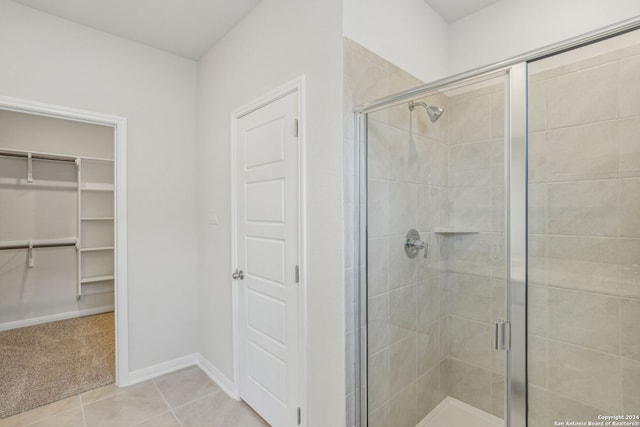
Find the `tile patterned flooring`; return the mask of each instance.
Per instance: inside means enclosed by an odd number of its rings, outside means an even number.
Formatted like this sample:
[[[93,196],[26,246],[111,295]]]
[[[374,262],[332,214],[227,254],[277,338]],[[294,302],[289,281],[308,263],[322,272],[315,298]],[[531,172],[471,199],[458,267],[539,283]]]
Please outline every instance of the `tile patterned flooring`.
[[[269,425],[244,403],[233,400],[197,367],[190,367],[138,384],[123,388],[110,385],[90,391],[11,417],[0,420],[0,427],[194,427],[268,427]]]

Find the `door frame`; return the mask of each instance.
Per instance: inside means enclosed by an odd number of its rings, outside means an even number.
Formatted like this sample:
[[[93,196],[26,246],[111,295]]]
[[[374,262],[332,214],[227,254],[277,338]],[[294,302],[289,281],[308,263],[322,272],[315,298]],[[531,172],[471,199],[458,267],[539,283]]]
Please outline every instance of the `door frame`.
[[[114,295],[115,319],[115,357],[116,361],[115,378],[115,384],[121,387],[129,384],[129,333],[128,310],[127,257],[127,119],[123,117],[108,115],[100,113],[33,101],[4,96],[0,96],[0,109],[10,111],[111,127],[114,129],[114,240],[115,262]]]
[[[262,95],[231,112],[230,165],[231,247],[231,264],[229,268],[229,283],[232,289],[233,362],[234,366],[233,379],[233,386],[234,397],[240,401],[240,375],[239,306],[238,289],[231,277],[231,273],[237,265],[237,156],[235,143],[237,136],[237,128],[239,119],[273,102],[293,93],[297,93],[298,99],[298,206],[298,261],[300,269],[299,318],[299,369],[298,376],[299,398],[299,405],[301,409],[301,426],[306,426],[307,390],[307,289],[306,232],[307,228],[306,219],[306,108],[306,83],[305,74],[294,79]]]

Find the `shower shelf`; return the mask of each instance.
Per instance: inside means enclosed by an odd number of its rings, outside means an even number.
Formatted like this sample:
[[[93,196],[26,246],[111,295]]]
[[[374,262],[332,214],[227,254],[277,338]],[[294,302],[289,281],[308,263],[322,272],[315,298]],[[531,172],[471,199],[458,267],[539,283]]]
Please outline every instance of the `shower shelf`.
[[[478,231],[472,230],[460,228],[461,229],[455,228],[437,228],[433,231],[437,234],[476,234],[480,232]]]

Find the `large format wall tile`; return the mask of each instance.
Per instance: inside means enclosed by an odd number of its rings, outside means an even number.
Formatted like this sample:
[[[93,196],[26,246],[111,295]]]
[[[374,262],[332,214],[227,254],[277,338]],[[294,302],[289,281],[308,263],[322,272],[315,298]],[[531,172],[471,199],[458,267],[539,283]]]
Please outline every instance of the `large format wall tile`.
[[[402,390],[391,399],[389,416],[391,425],[395,427],[414,427],[417,422],[416,387],[416,383],[413,382]]]
[[[454,145],[450,148],[451,176],[450,185],[454,187],[467,186],[488,186],[491,182],[491,169],[492,141],[483,141]]]
[[[619,286],[618,291],[620,296],[640,298],[640,239],[620,239],[619,282]]]
[[[439,275],[425,280],[418,282],[417,289],[417,331],[425,331],[432,325],[438,322],[441,316],[440,284]]]
[[[490,279],[484,277],[455,274],[450,274],[448,280],[448,286],[449,314],[487,323],[490,322],[491,306],[491,284]]]
[[[386,293],[381,295],[374,297],[368,299],[368,310],[367,314],[368,318],[367,333],[368,354],[372,355],[389,346],[389,295]]]
[[[418,376],[422,375],[440,364],[440,350],[439,346],[440,336],[440,326],[438,323],[434,323],[429,327],[422,331],[417,333],[417,372]]]
[[[416,354],[416,334],[412,334],[407,337],[391,345],[389,351],[389,361],[390,365],[389,372],[389,389],[392,396],[399,392],[416,380],[417,365]]]
[[[389,135],[388,126],[380,121],[369,119],[368,135],[367,156],[367,172],[369,178],[382,179],[388,179],[389,175]]]
[[[615,77],[618,73],[618,65],[616,61],[596,67],[564,75],[548,80],[548,109],[547,122],[550,129],[617,118],[618,104],[618,83]]]
[[[544,388],[540,388],[529,384],[528,391],[528,420],[527,427],[548,427],[552,425],[549,419],[549,392]]]
[[[618,307],[618,298],[588,293],[557,289],[549,289],[549,302],[550,324],[554,326],[549,330],[549,337],[556,340],[574,344],[614,354],[620,354],[618,331],[619,312]]]
[[[561,395],[552,395],[549,401],[549,417],[551,422],[557,421],[560,422],[569,420],[582,421],[586,422],[590,421],[599,422],[598,415],[603,415],[603,411],[576,401],[567,398]]]
[[[536,132],[547,128],[547,81],[537,81],[530,78],[528,90],[528,120],[529,132]]]
[[[640,56],[634,56],[620,61],[620,75],[619,102],[620,116],[623,117],[640,114],[640,102],[637,101],[640,99],[640,79],[637,78],[640,74]]]
[[[612,413],[617,413],[621,411],[620,358],[615,356],[602,353],[566,344],[549,341],[549,390],[559,393],[570,398]]]
[[[368,190],[367,199],[368,207],[368,237],[381,237],[389,235],[389,213],[390,209],[389,204],[389,182],[375,179],[368,179]]]
[[[416,218],[417,210],[418,188],[416,184],[390,181],[389,186],[389,198],[388,202],[389,210],[389,231],[391,235],[405,235],[408,230],[417,226],[417,222]]]
[[[368,258],[367,291],[369,297],[373,297],[385,292],[388,290],[389,256],[389,239],[386,237],[370,238],[368,241]]]
[[[529,335],[527,343],[528,349],[527,367],[529,384],[543,387],[547,386],[548,351],[548,340],[534,335]]]
[[[415,334],[416,328],[416,285],[412,284],[389,292],[389,312],[390,310],[389,321],[390,326],[389,328],[390,342],[392,343],[411,334]]]
[[[367,421],[368,423],[368,427],[390,427],[389,418],[389,404],[387,403],[382,406],[374,410],[370,410]]]
[[[545,246],[548,280],[549,285],[572,289],[598,292],[613,295],[617,295],[618,245],[617,239],[611,238],[603,238],[560,236],[545,236]]]
[[[637,414],[640,407],[640,387],[637,386],[640,384],[640,362],[632,360],[622,359],[622,376],[623,412],[627,414]]]
[[[439,364],[418,378],[417,385],[417,412],[418,420],[422,420],[430,412],[444,399],[445,395],[442,393],[440,385],[440,369]]]
[[[619,121],[619,151],[618,156],[620,176],[624,177],[635,176],[640,176],[640,117],[634,117],[628,119]]]
[[[620,322],[619,326],[620,332],[621,354],[623,357],[640,361],[640,300],[634,300],[620,299]],[[640,383],[637,385],[640,387]]]
[[[580,181],[556,183],[547,185],[547,211],[546,232],[559,235],[613,236],[617,236],[618,227],[615,207],[617,203],[617,191],[618,183],[614,180],[600,180],[598,181]],[[634,221],[630,217],[630,222]]]
[[[505,400],[505,376],[493,373],[492,376],[491,394],[492,396],[492,407],[490,413],[500,418],[504,418]]]
[[[640,210],[640,178],[628,178],[620,180],[620,201],[619,205],[620,215],[620,235],[626,237],[640,237],[640,215],[637,214]]]
[[[492,223],[492,212],[490,186],[482,186],[480,187],[453,187],[450,191],[450,212],[452,225],[458,228],[481,232],[490,232]]]
[[[528,333],[545,337],[547,336],[549,312],[549,287],[531,282],[528,285],[527,313],[528,315]]]
[[[447,238],[447,270],[452,273],[457,273],[481,276],[484,277],[490,277],[491,273],[491,234],[487,233],[472,233],[474,234],[458,235]]]
[[[368,408],[370,412],[383,405],[390,398],[389,385],[389,352],[385,350],[368,357]]]
[[[397,181],[409,182],[413,183],[417,182],[417,178],[419,159],[418,155],[417,140],[407,131],[394,128],[389,128],[388,139],[387,143],[388,147],[389,163],[389,179]]]
[[[491,95],[483,95],[455,102],[451,102],[449,108],[449,136],[450,144],[454,144],[487,139],[491,138]]]
[[[618,124],[614,121],[609,121],[574,127],[552,130],[547,133],[546,151],[547,181],[557,181],[612,178],[617,176],[618,160]]]
[[[404,243],[406,238],[403,232],[402,235],[393,236],[389,238],[389,271],[388,278],[389,280],[388,289],[396,289],[417,282],[417,258],[411,259],[407,257],[404,248]]]
[[[453,397],[487,412],[491,412],[492,404],[491,391],[492,373],[488,370],[473,366],[466,363],[449,358],[442,365],[441,374],[445,375],[447,379],[446,392]]]
[[[488,370],[491,369],[491,334],[492,328],[487,324],[469,320],[455,316],[450,316],[450,356],[454,358]]]

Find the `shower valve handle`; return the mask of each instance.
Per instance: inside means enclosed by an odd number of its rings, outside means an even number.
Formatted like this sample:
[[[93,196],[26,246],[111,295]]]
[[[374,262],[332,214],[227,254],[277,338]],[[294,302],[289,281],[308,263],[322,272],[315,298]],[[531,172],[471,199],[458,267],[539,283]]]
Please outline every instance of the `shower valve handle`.
[[[428,243],[427,243],[420,239],[420,235],[415,229],[411,229],[407,234],[404,246],[406,255],[410,258],[414,258],[418,255],[419,250],[424,249],[424,258],[427,258],[428,252]]]

